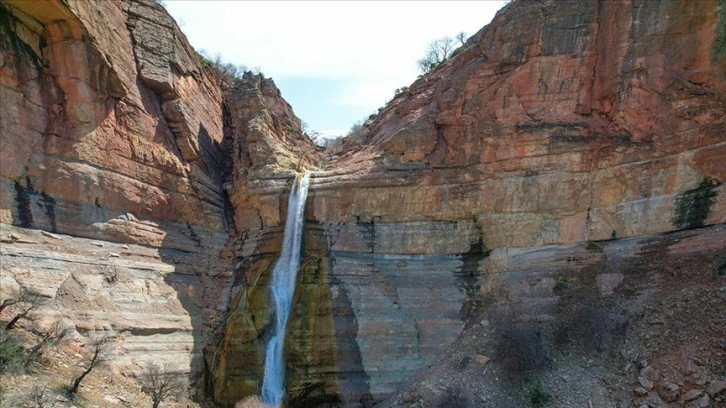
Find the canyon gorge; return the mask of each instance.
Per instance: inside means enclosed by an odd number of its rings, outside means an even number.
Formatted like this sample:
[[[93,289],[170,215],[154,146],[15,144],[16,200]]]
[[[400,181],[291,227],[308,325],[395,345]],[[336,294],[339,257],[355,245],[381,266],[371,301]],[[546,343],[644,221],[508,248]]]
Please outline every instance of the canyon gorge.
[[[230,406],[261,392],[266,349],[273,325],[272,272],[280,250],[293,180],[300,170],[310,174],[300,265],[285,344],[287,406],[532,407],[532,389],[543,389],[551,406],[717,407],[726,403],[726,3],[722,0],[608,1],[514,0],[446,61],[399,92],[357,132],[326,148],[314,145],[272,79],[249,72],[228,84],[197,54],[170,15],[155,0],[46,1],[1,0],[0,19],[0,301],[26,290],[42,296],[45,302],[19,327],[31,334],[57,320],[70,330],[61,348],[77,353],[95,332],[113,333],[110,376],[133,378],[150,362],[170,364],[190,381],[194,403]]]

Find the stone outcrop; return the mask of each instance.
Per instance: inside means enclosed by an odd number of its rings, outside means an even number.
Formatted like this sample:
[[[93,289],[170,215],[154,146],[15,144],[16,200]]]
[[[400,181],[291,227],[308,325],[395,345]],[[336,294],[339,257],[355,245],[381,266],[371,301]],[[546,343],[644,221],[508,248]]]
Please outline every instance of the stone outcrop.
[[[99,328],[116,330],[123,341],[116,363],[133,370],[150,359],[171,361],[190,372],[217,403],[229,405],[259,391],[272,313],[267,285],[280,247],[288,192],[295,171],[312,171],[301,271],[286,346],[288,404],[300,407],[334,403],[368,404],[390,397],[406,379],[460,347],[484,312],[507,309],[508,320],[490,325],[535,324],[559,320],[557,309],[568,297],[561,284],[581,285],[592,298],[628,297],[623,288],[637,288],[642,275],[621,265],[637,265],[652,238],[670,256],[705,257],[712,267],[724,245],[726,158],[726,12],[722,2],[515,1],[507,6],[451,58],[395,96],[360,132],[330,151],[314,146],[272,80],[248,72],[227,89],[201,62],[169,15],[152,0],[76,1],[39,3],[9,0],[2,6],[0,190],[3,294],[25,286],[54,300],[43,310],[63,317],[80,333]],[[676,239],[657,235],[684,230]]]
[[[198,377],[204,365],[201,351],[226,305],[225,289],[235,262],[226,246],[233,228],[228,202],[222,187],[225,176],[221,88],[218,80],[202,64],[170,16],[155,1],[53,2],[8,1],[0,5],[0,56],[2,60],[0,126],[0,222],[2,226],[2,294],[7,298],[22,287],[49,297],[44,314],[65,316],[65,323],[82,335],[91,330],[112,330],[124,339],[117,363],[134,371],[147,361],[168,362]],[[26,244],[6,239],[14,230],[6,224],[49,232],[61,238],[54,240],[34,233]]]
[[[85,2],[70,2],[67,8],[20,1],[10,3],[4,14],[4,48],[15,52],[4,53],[3,84],[3,109],[2,184],[2,222],[76,235],[190,250],[197,246],[191,236],[210,237],[203,242],[215,242],[214,233],[225,230],[219,163],[224,161],[219,147],[222,141],[221,92],[214,78],[203,70],[194,52],[187,44],[180,50],[171,50],[162,57],[144,50],[176,46],[177,38],[165,38],[166,31],[175,26],[172,19],[155,2],[105,3],[97,8]],[[147,21],[132,12],[143,7],[145,16],[163,15],[166,19],[167,28],[156,21]],[[133,27],[132,31],[106,30],[108,24]],[[148,36],[162,43],[144,45]],[[126,218],[125,213],[132,213],[140,222]]]
[[[261,230],[267,227],[283,225],[285,217],[281,213],[280,205],[287,200],[281,196],[281,191],[289,182],[291,177],[296,171],[315,170],[320,166],[319,150],[303,132],[300,119],[295,116],[290,106],[283,98],[272,80],[248,72],[226,93],[225,104],[225,120],[226,132],[233,141],[231,152],[233,158],[231,179],[225,186],[234,208],[239,210],[235,212],[235,222],[239,231]],[[274,198],[258,192],[269,191],[275,192]]]
[[[676,407],[685,406],[717,406],[724,401],[701,396],[719,388],[724,349],[725,322],[720,318],[726,299],[723,250],[726,237],[724,224],[699,229],[597,242],[529,248],[496,249],[486,260],[487,280],[485,288],[488,303],[451,347],[439,356],[435,364],[425,367],[379,406],[409,407],[422,406],[455,406],[532,407],[533,395],[546,396],[552,406],[592,406],[614,407],[619,405]]]
[[[63,327],[71,327],[80,334],[113,331],[117,346],[113,358],[114,364],[135,371],[138,366],[165,363],[189,372],[191,365],[198,371],[202,364],[202,339],[205,334],[200,319],[208,314],[205,293],[205,277],[198,272],[211,266],[208,259],[200,258],[198,254],[133,244],[124,244],[3,226],[2,252],[0,258],[3,273],[2,292],[7,297],[22,287],[30,289],[46,299],[35,318],[40,326],[48,326],[58,319]]]

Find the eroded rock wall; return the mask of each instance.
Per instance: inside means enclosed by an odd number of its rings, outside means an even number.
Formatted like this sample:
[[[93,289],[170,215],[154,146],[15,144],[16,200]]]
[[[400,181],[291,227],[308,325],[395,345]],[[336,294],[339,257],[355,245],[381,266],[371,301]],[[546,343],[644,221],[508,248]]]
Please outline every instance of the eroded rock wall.
[[[477,218],[488,247],[530,246],[642,235],[725,221],[723,195],[725,143],[726,83],[723,25],[726,19],[722,4],[712,0],[690,5],[679,2],[514,2],[501,11],[492,23],[470,39],[457,55],[400,93],[366,128],[369,146],[351,155],[357,141],[352,141],[333,166],[338,174],[348,167],[351,176],[330,176],[337,187],[345,182],[350,188],[328,188],[327,178],[319,180],[313,204],[320,219],[346,221],[352,217],[394,219],[402,216],[412,220]],[[711,182],[714,195],[708,211],[680,222],[686,194]],[[373,187],[372,179],[385,180]]]
[[[168,363],[198,378],[204,366],[201,352],[226,306],[226,291],[234,262],[231,250],[226,249],[233,226],[229,204],[222,188],[227,160],[223,141],[222,95],[219,80],[200,64],[198,57],[167,12],[154,1],[46,2],[8,1],[0,5],[1,100],[0,121],[0,221],[2,225],[2,297],[7,298],[24,288],[48,298],[38,316],[56,316],[82,336],[93,330],[113,331],[120,343],[113,361],[133,372],[149,362]],[[11,226],[48,231],[48,236]]]
[[[554,281],[537,277],[569,268],[546,256],[549,247],[571,248],[583,268],[596,260],[579,256],[583,242],[644,236],[726,222],[724,192],[726,145],[726,83],[723,27],[726,11],[719,1],[697,2],[519,1],[510,4],[452,58],[399,94],[355,136],[343,141],[313,173],[308,204],[304,267],[300,276],[300,291],[287,343],[288,387],[292,404],[378,400],[456,341],[476,309],[504,293],[511,298],[513,319],[532,322],[550,320],[559,295],[553,292]],[[284,204],[290,179],[268,170],[235,184],[246,186],[247,202],[255,202],[254,221],[237,242],[237,256],[245,259],[232,313],[220,348],[214,389],[217,400],[232,401],[259,388],[267,324],[271,318],[265,286],[279,247]],[[276,167],[273,156],[259,161]],[[315,353],[305,346],[318,344]]]

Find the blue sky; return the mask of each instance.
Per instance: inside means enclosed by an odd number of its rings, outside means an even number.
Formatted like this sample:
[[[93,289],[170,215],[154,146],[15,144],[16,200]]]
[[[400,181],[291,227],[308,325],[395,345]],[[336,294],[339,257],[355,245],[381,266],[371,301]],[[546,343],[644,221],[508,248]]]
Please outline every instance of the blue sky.
[[[393,95],[396,88],[409,85],[420,75],[415,62],[424,55],[428,42],[444,36],[453,36],[462,30],[471,36],[489,22],[506,1],[291,1],[213,1],[165,0],[166,8],[177,21],[193,46],[212,55],[220,54],[225,62],[261,68],[266,77],[272,77],[295,112],[313,130],[329,135],[345,133],[356,122],[365,118],[387,102]]]

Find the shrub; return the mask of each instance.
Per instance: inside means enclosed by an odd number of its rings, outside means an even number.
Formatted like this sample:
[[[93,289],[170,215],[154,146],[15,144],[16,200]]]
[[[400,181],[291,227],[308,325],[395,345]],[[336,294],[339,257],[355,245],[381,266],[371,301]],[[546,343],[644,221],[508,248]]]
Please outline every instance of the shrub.
[[[569,285],[565,282],[561,281],[557,281],[552,288],[552,291],[556,294],[560,294],[566,292],[569,287]]]
[[[47,347],[52,345],[56,345],[64,338],[67,333],[66,329],[61,327],[61,320],[56,320],[53,325],[46,329],[39,332],[40,339],[36,344],[27,351],[29,359],[36,361],[42,354]]]
[[[597,242],[592,240],[588,240],[586,243],[586,249],[592,251],[597,251],[602,252],[603,250],[602,246],[598,243]]]
[[[0,328],[0,373],[2,373],[22,367],[28,362],[28,355],[20,341],[17,337],[13,335],[3,328]]]
[[[203,49],[198,52],[198,56],[201,64],[211,69],[224,85],[231,86],[236,80],[241,79],[246,72],[250,72],[246,65],[236,65],[232,63],[225,62],[220,54],[218,52],[215,56],[211,56]],[[255,75],[259,75],[261,79],[265,78],[258,66],[253,69]]]
[[[510,324],[499,326],[504,328],[501,332],[495,346],[494,355],[502,370],[503,375],[512,379],[525,379],[532,373],[540,371],[544,369],[549,365],[550,361],[549,355],[544,343],[541,328],[533,324]]]
[[[529,402],[532,407],[541,407],[545,405],[551,398],[549,394],[544,390],[540,381],[538,380],[532,383],[528,389],[528,396]]]
[[[55,404],[55,396],[52,391],[45,387],[35,385],[27,395],[26,398],[27,404],[24,406],[29,406],[35,408],[40,408],[53,407]]]

